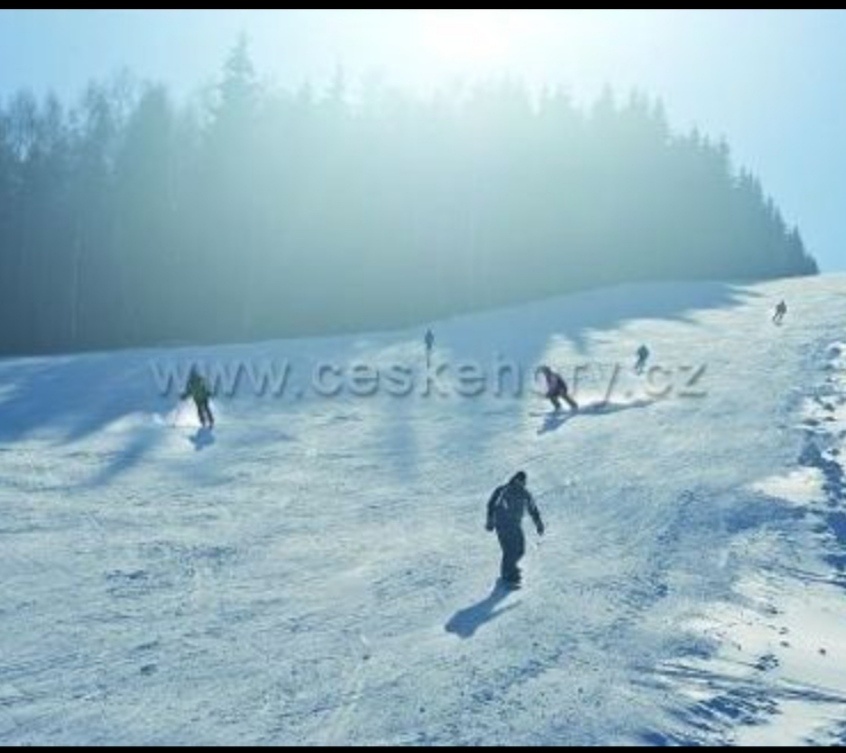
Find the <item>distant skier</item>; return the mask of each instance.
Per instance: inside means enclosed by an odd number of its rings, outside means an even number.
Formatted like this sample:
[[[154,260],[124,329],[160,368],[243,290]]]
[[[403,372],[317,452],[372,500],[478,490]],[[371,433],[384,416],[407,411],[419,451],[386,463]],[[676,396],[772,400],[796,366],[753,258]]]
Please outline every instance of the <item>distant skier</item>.
[[[636,353],[637,359],[633,370],[638,374],[642,373],[649,355],[649,350],[645,344],[641,344]]]
[[[434,343],[434,335],[431,328],[427,329],[424,339],[426,350],[426,358],[427,366],[431,365],[430,364],[431,358],[431,354],[433,349]]]
[[[529,513],[533,520],[539,536],[543,535],[545,529],[538,509],[531,494],[526,487],[527,478],[525,471],[518,471],[507,483],[496,488],[488,501],[487,510],[486,531],[496,531],[502,552],[500,575],[501,584],[513,590],[521,586],[521,572],[517,564],[525,553],[525,538],[522,528],[522,519],[525,512]]]
[[[209,404],[209,400],[212,394],[205,380],[198,372],[196,367],[192,366],[184,392],[181,394],[180,399],[184,400],[191,396],[193,399],[197,408],[199,419],[203,427],[213,428],[214,424],[214,418],[211,412]]]
[[[784,317],[787,311],[787,306],[784,300],[781,300],[777,305],[772,320],[776,324],[781,324]]]
[[[578,410],[578,404],[570,397],[566,383],[563,378],[549,367],[545,365],[539,368],[539,372],[543,374],[546,380],[547,388],[546,396],[552,403],[556,411],[561,409],[559,398],[563,398],[574,412]]]

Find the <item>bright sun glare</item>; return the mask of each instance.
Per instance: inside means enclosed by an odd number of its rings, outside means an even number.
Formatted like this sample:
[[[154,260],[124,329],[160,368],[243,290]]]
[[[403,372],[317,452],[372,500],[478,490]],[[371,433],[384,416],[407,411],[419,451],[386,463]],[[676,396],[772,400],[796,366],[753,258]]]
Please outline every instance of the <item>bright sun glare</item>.
[[[446,10],[428,10],[422,19],[421,30],[422,40],[427,52],[436,57],[441,65],[457,72],[474,72],[499,65],[508,57],[514,43],[513,30],[509,28],[508,19],[502,11],[488,10]]]
[[[624,38],[623,28],[636,22],[639,17],[619,16],[619,11],[598,10],[488,9],[432,9],[420,11],[414,31],[430,74],[482,76],[491,73],[529,71],[533,68],[548,70],[551,59],[556,61],[556,70],[573,75],[592,65],[600,67],[613,59]]]

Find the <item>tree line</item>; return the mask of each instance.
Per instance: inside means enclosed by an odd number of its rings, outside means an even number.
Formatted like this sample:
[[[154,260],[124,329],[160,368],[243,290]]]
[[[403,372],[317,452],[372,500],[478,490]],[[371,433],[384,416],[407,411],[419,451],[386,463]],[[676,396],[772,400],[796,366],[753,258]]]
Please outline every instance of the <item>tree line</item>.
[[[215,85],[178,104],[163,84],[136,81],[128,75],[90,84],[70,107],[51,94],[40,100],[24,89],[0,103],[0,354],[23,354],[182,343],[238,341],[407,326],[442,316],[603,285],[640,280],[761,279],[817,273],[817,265],[753,174],[733,167],[727,145],[698,133],[671,133],[660,102],[636,92],[619,99],[609,88],[591,105],[579,108],[560,86],[532,96],[522,84],[506,79],[457,87],[423,98],[371,82],[353,99],[341,71],[321,89],[307,83],[291,91],[258,80],[243,38],[229,52]]]

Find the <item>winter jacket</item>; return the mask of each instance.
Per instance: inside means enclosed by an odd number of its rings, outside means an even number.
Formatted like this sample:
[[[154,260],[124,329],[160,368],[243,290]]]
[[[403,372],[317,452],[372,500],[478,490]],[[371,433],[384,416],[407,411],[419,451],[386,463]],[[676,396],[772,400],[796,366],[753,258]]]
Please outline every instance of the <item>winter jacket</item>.
[[[487,521],[486,526],[488,530],[519,528],[525,511],[529,513],[539,533],[542,533],[544,528],[539,511],[531,494],[522,486],[518,483],[509,483],[500,486],[495,489],[488,502],[487,509]]]
[[[548,391],[546,395],[550,396],[563,394],[567,394],[567,387],[562,377],[553,371],[549,371],[545,373]]]
[[[208,400],[211,395],[211,393],[205,381],[200,375],[195,373],[190,376],[185,390],[182,395],[182,399],[186,398],[190,395],[197,402]]]

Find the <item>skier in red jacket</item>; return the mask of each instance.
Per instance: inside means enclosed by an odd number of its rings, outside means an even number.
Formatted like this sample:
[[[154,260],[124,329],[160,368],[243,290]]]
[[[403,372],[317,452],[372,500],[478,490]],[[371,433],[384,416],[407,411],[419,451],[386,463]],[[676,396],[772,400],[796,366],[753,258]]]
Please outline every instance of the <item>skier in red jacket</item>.
[[[545,365],[539,368],[539,372],[543,374],[546,380],[547,388],[547,392],[546,396],[552,403],[556,411],[561,409],[559,398],[563,398],[574,412],[578,410],[578,404],[570,397],[566,383],[563,378],[549,367]]]

